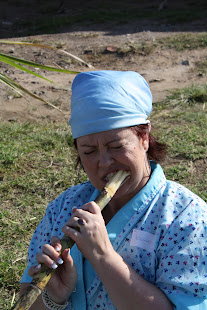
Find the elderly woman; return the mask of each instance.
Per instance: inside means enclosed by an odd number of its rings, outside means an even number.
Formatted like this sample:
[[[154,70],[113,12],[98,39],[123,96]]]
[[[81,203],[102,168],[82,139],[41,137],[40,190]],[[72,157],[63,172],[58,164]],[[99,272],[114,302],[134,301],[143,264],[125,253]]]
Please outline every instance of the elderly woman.
[[[23,292],[34,275],[41,270],[41,265],[44,264],[53,269],[59,267],[50,280],[41,298],[37,299],[32,309],[71,309],[78,310],[91,309],[146,310],[152,309],[167,310],[173,309],[186,310],[207,309],[207,272],[206,237],[207,207],[204,201],[184,187],[176,183],[166,180],[161,166],[157,163],[164,155],[165,147],[154,139],[150,133],[150,123],[147,119],[152,109],[152,96],[146,81],[136,72],[96,71],[78,74],[74,80],[72,89],[70,125],[81,163],[90,181],[68,189],[49,205],[45,215],[34,233],[28,252],[28,266],[21,280]],[[105,185],[110,175],[119,170],[130,171],[130,176],[120,188],[102,212],[94,200]],[[61,245],[60,239],[65,234],[76,242],[71,251],[66,248],[60,256]],[[80,231],[75,230],[74,227],[80,227]]]

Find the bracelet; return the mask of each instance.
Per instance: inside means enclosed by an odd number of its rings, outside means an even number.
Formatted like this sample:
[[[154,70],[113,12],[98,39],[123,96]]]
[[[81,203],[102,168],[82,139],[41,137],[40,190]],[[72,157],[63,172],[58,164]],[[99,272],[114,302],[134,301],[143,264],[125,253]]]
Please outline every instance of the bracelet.
[[[61,305],[54,302],[48,295],[47,291],[44,289],[42,292],[42,299],[44,304],[48,309],[53,310],[62,310],[66,309],[66,308],[68,304],[68,302],[64,303],[66,304]]]

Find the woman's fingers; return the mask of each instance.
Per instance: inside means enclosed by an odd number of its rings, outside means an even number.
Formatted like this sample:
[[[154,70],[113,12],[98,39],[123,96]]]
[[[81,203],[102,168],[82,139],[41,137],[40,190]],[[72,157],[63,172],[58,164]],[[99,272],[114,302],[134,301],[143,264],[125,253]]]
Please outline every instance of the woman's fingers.
[[[62,248],[60,240],[57,236],[52,236],[51,239],[51,244],[58,253]]]
[[[81,235],[80,233],[84,231],[82,230],[86,227],[91,215],[88,214],[90,213],[80,209],[73,209],[73,214],[72,216],[62,228],[63,233],[68,236],[76,242]]]
[[[42,252],[37,254],[36,258],[39,263],[44,264],[50,268],[55,269],[60,265],[63,264],[63,261],[61,257],[57,251],[56,251],[54,247],[48,244],[45,244],[42,249]]]
[[[98,205],[93,201],[92,201],[88,203],[87,203],[84,205],[79,209],[77,207],[73,207],[72,212],[73,216],[77,216],[79,217],[86,216],[87,218],[87,213],[88,211],[89,213],[94,214],[100,214],[101,212],[101,211]],[[87,211],[86,213],[85,211],[86,211]]]
[[[94,202],[90,202],[86,204],[80,209],[76,208],[78,207],[73,207],[72,212],[72,217],[67,221],[66,225],[69,226],[74,227],[78,227],[79,225],[78,221],[80,218],[86,222],[87,223],[90,219],[92,214],[93,215],[100,215],[101,213],[101,211],[97,204]]]
[[[62,230],[65,234],[71,238],[76,242],[77,242],[80,236],[80,232],[84,232],[90,222],[90,226],[93,222],[97,222],[98,218],[101,223],[103,220],[99,206],[94,202],[90,202],[86,204],[80,209],[76,208],[78,207],[73,207],[72,212],[72,216],[63,227]]]
[[[101,211],[98,205],[93,201],[90,202],[82,206],[82,208],[77,210],[77,211],[81,211],[82,210],[87,211],[93,214],[100,214],[101,212]]]
[[[48,267],[52,267],[52,266],[54,263],[54,261],[52,260],[44,254],[42,253],[40,253],[36,256],[38,256],[38,261],[40,262],[42,262],[37,265],[30,267],[30,269],[28,271],[29,276],[33,277],[36,274],[41,271],[42,264],[46,264],[45,263],[47,259],[47,263]],[[68,268],[74,267],[74,263],[72,258],[70,254],[70,249],[65,249],[62,254],[63,259],[66,264],[65,265],[66,269],[68,265]],[[57,264],[56,266],[58,267]],[[54,269],[56,269],[55,267]]]
[[[36,274],[41,271],[41,264],[39,264],[34,266],[33,266],[29,268],[28,273],[28,275],[32,277]]]
[[[76,242],[78,241],[81,236],[80,230],[79,232],[76,228],[75,230],[74,227],[80,228],[75,224],[73,225],[72,223],[72,226],[68,226],[67,224],[63,226],[62,229],[63,233],[67,236],[69,237]]]
[[[58,266],[58,264],[51,258],[47,255],[43,253],[38,253],[36,256],[36,258],[39,264],[43,264],[47,266],[48,268],[52,269],[56,269]]]
[[[66,265],[70,267],[70,268],[75,265],[74,264],[71,254],[70,256],[70,249],[65,249],[62,254],[63,260],[64,258],[64,263],[69,265]]]

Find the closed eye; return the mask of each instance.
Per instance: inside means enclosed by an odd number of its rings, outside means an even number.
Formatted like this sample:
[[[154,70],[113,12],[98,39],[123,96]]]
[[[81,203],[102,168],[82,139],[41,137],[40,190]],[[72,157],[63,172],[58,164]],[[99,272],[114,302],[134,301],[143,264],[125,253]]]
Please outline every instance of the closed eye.
[[[95,151],[91,151],[87,152],[84,152],[84,155],[89,155],[93,153]]]
[[[118,146],[114,147],[116,146],[110,148],[114,149],[118,149],[122,148],[122,144],[121,146]]]

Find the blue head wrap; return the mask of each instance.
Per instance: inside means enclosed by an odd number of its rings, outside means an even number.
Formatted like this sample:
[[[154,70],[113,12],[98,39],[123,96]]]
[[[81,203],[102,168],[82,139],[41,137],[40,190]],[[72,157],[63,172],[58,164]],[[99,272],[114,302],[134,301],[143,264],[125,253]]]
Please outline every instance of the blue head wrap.
[[[83,136],[94,133],[120,128],[150,123],[147,119],[152,110],[152,96],[148,84],[141,75],[135,72],[129,71],[124,72],[104,70],[105,71],[94,71],[81,73],[76,76],[73,82],[72,88],[71,105],[71,117],[69,123],[72,129],[72,134],[74,139]]]

